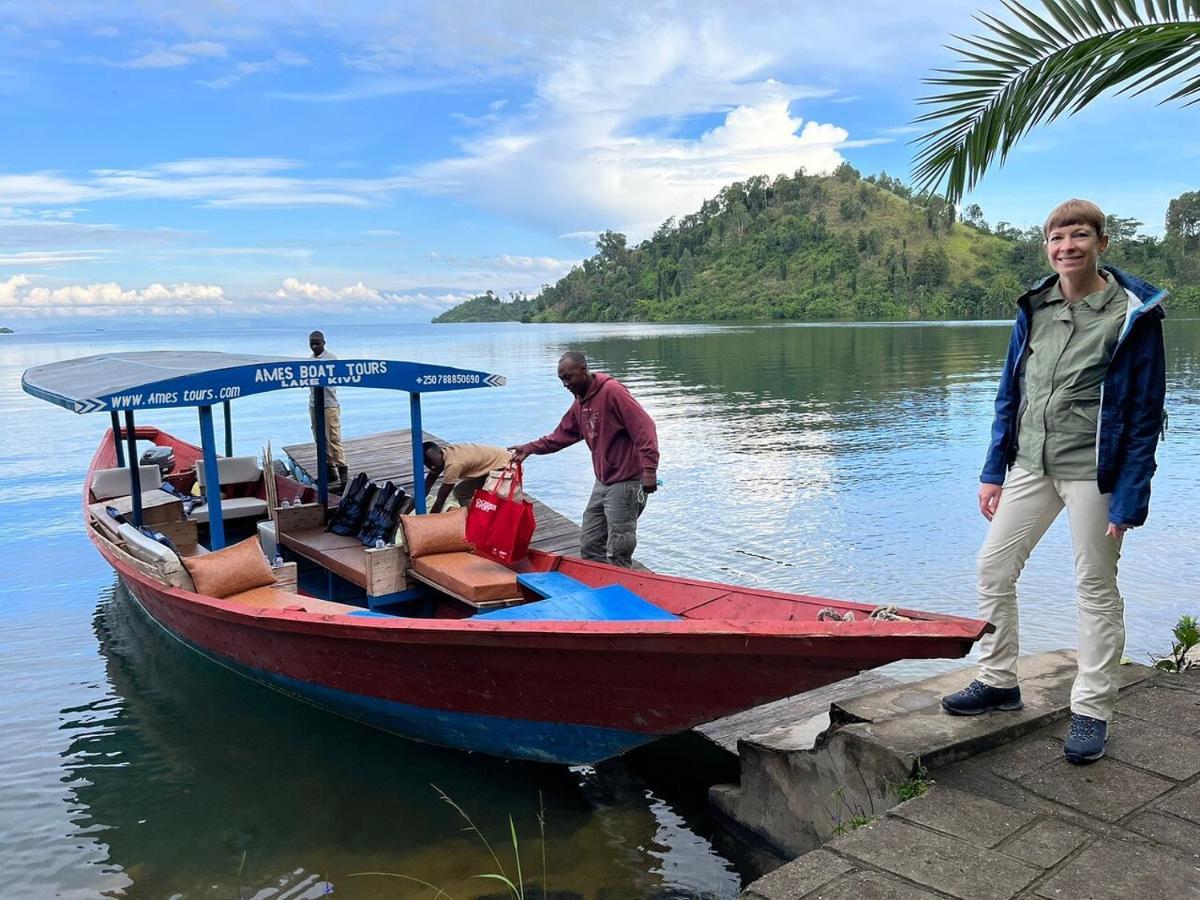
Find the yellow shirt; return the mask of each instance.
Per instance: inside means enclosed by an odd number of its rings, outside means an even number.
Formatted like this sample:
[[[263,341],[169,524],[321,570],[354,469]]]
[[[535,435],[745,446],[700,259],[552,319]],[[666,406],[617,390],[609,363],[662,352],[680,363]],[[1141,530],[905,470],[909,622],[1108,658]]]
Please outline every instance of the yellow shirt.
[[[443,447],[444,459],[443,483],[452,484],[464,479],[484,477],[494,470],[504,468],[512,457],[510,451],[502,448],[470,443],[465,443]]]

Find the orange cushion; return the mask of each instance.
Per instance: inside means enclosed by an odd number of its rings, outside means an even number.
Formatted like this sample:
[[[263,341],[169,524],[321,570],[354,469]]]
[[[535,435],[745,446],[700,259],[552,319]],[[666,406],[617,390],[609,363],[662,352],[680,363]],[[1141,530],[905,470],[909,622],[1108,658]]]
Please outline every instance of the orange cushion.
[[[299,608],[303,611],[322,614],[347,614],[360,611],[362,607],[326,601],[271,587],[261,587],[231,595],[223,599],[235,602],[242,603],[258,609],[294,609]]]
[[[216,598],[222,598],[254,588],[275,584],[275,576],[266,560],[256,535],[231,546],[207,554],[181,558],[194,582],[197,593]]]
[[[400,517],[410,558],[415,559],[426,555],[470,551],[474,546],[465,540],[466,508],[458,508],[446,512],[422,515],[406,515]]]
[[[473,603],[480,603],[517,598],[521,596],[515,572],[493,561],[464,552],[454,552],[429,555],[413,560],[412,569],[422,576]]]

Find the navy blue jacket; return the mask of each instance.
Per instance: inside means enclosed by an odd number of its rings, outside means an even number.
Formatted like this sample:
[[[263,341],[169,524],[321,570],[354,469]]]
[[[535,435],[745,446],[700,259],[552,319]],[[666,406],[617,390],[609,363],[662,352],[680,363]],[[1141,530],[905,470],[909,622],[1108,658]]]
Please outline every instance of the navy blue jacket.
[[[1165,423],[1165,356],[1162,328],[1166,292],[1113,267],[1105,266],[1125,291],[1127,302],[1126,318],[1101,388],[1101,406],[1097,437],[1097,482],[1101,493],[1111,493],[1109,519],[1114,524],[1132,527],[1144,524],[1148,513],[1151,479],[1156,468],[1155,450]],[[1019,371],[1029,345],[1032,316],[1031,297],[1056,282],[1059,276],[1052,274],[1021,296],[997,395],[991,439],[980,481],[1001,485],[1016,456],[1018,421],[1021,404]]]

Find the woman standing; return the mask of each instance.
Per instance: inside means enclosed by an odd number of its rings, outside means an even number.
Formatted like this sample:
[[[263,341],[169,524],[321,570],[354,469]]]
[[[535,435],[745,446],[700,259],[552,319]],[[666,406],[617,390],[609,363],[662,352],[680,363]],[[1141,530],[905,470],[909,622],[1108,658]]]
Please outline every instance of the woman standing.
[[[1124,647],[1123,601],[1117,586],[1117,566],[1125,531],[1146,522],[1156,446],[1164,424],[1165,362],[1162,333],[1164,291],[1111,267],[1099,267],[1099,258],[1109,244],[1103,211],[1087,200],[1069,200],[1053,210],[1044,225],[1047,257],[1055,273],[1021,297],[996,400],[992,433],[979,491],[980,511],[990,523],[978,564],[980,615],[993,623],[996,631],[982,640],[978,678],[965,689],[942,699],[943,709],[954,715],[969,715],[1022,708],[1016,665],[1020,647],[1016,584],[1027,557],[1060,512],[1066,507],[1074,547],[1078,626],[1078,671],[1071,694],[1071,722],[1064,747],[1067,760],[1084,764],[1104,756],[1108,725],[1117,699],[1116,674]]]

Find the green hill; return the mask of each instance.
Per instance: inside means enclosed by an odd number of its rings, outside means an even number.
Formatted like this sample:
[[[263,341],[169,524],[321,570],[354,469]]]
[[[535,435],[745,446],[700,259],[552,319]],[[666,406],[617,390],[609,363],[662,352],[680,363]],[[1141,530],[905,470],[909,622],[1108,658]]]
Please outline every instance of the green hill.
[[[597,242],[597,253],[535,297],[501,301],[489,293],[461,304],[433,321],[711,321],[745,319],[842,319],[1007,317],[1022,286],[1047,273],[1040,228],[1018,230],[1004,223],[990,228],[978,206],[966,207],[961,220],[940,195],[918,195],[885,174],[864,178],[847,163],[830,176],[760,176],[728,186],[695,213],[665,222],[650,239],[630,248],[624,235],[606,231]],[[1175,307],[1200,309],[1200,267],[1196,263],[1196,235],[1179,228],[1160,241],[1135,234],[1141,222],[1109,216],[1113,244],[1105,259],[1173,289]]]
[[[489,290],[484,294],[469,299],[434,318],[432,323],[475,322],[517,321],[528,321],[533,313],[532,302],[519,293],[506,301],[500,299]]]

